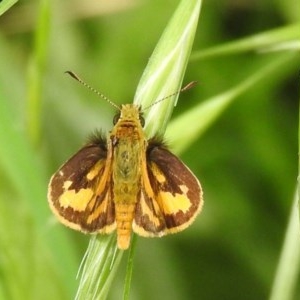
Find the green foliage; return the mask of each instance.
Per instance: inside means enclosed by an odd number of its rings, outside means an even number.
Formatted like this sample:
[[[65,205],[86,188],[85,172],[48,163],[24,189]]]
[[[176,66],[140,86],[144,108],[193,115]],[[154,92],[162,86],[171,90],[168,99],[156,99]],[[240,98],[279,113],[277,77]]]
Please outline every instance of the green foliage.
[[[198,87],[181,94],[165,136],[170,148],[181,154],[184,161],[197,175],[203,185],[205,201],[203,212],[189,229],[180,234],[160,239],[137,238],[131,283],[130,299],[287,299],[296,299],[300,292],[299,278],[299,221],[293,201],[298,170],[297,141],[299,89],[299,19],[298,6],[295,0],[252,2],[221,1],[204,1],[191,57],[183,83],[198,79]],[[46,198],[48,181],[53,172],[84,143],[85,136],[96,128],[111,129],[112,108],[63,74],[65,70],[73,70],[89,83],[118,103],[132,102],[136,87],[151,54],[180,1],[149,0],[145,1],[128,1],[126,5],[112,1],[32,1],[12,6],[0,19],[0,272],[0,299],[73,299],[79,283],[75,278],[82,258],[86,250],[89,237],[65,228],[56,222],[49,210]],[[118,255],[114,261],[118,268],[108,294],[108,299],[122,299],[126,266]],[[136,93],[135,102],[148,95],[162,96],[147,83],[147,94]],[[164,95],[181,83],[182,75],[179,71],[178,82],[168,88]]]
[[[0,16],[10,9],[18,0],[3,0],[5,1],[1,1],[0,6]]]

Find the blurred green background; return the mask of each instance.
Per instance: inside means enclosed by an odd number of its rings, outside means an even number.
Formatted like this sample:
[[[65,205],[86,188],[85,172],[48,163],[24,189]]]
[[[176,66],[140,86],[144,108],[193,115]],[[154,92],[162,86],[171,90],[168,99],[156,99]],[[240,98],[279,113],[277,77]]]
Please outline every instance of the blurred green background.
[[[286,59],[283,64],[236,99],[181,157],[200,180],[204,189],[205,205],[202,213],[191,227],[182,233],[160,239],[138,238],[131,290],[131,299],[267,299],[270,293],[295,192],[298,167],[297,144],[300,56],[294,51],[271,51],[267,48],[229,53],[197,57],[196,52],[270,30],[300,22],[300,8],[297,0],[268,0],[260,1],[206,0],[203,4],[191,60],[188,66],[184,82],[199,80],[197,87],[181,95],[173,116],[175,118],[194,106],[234,87],[265,66],[279,59]],[[132,101],[139,79],[156,44],[179,1],[169,0],[57,1],[33,1],[19,2],[0,17],[0,269],[0,299],[73,299],[77,288],[76,273],[88,243],[88,236],[70,230],[57,223],[50,212],[47,202],[47,185],[50,177],[60,165],[83,145],[87,135],[96,128],[111,129],[114,112],[112,108],[65,75],[64,71],[71,70],[77,73],[89,83],[117,103],[127,103]],[[125,255],[116,279],[113,283],[109,299],[121,299],[126,263]],[[298,280],[294,299],[298,299],[300,288]],[[173,141],[166,137],[171,147]]]

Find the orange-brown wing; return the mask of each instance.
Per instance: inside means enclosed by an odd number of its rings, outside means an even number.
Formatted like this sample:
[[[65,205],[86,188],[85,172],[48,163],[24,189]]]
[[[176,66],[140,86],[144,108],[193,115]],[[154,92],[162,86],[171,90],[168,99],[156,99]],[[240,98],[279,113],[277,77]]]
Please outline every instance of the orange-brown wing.
[[[84,147],[80,150],[61,167],[51,178],[48,189],[48,199],[50,207],[54,213],[63,224],[72,228],[78,230],[88,233],[98,232],[103,233],[109,233],[115,229],[115,211],[111,186],[110,163],[108,162],[106,146],[104,140],[100,140],[96,143],[90,144]]]
[[[185,229],[193,222],[196,216],[201,210],[203,203],[201,186],[199,182],[192,172],[174,155],[156,142],[153,146],[150,142],[147,152],[147,170],[142,175],[142,186],[137,203],[133,228],[136,233],[143,236],[161,236],[170,233],[175,233]]]

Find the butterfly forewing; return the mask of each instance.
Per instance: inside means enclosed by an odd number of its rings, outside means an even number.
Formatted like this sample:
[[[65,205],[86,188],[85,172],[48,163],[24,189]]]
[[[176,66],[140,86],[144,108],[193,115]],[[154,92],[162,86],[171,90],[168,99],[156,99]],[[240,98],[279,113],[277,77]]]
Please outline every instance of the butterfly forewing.
[[[100,139],[99,141],[84,147],[80,150],[61,167],[52,177],[49,184],[48,195],[48,200],[53,211],[58,217],[61,222],[74,229],[86,232],[97,232],[110,233],[115,227],[115,219],[114,206],[110,179],[110,167],[107,163],[107,159],[106,142]]]
[[[150,140],[147,152],[147,173],[144,172],[142,178],[142,187],[141,196],[137,204],[133,229],[137,233],[144,236],[161,236],[165,234],[178,232],[184,229],[190,225],[200,211],[203,203],[201,186],[197,179],[189,169],[174,155],[159,143],[154,142],[154,146]]]

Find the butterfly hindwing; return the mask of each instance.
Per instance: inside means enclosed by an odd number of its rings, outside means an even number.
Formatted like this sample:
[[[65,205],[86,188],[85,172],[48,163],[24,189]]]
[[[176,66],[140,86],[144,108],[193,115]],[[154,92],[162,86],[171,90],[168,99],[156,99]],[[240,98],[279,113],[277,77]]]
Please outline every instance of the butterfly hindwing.
[[[87,145],[80,150],[61,167],[51,178],[49,185],[48,197],[51,209],[58,217],[62,223],[74,229],[89,233],[93,232],[108,233],[115,229],[115,213],[110,178],[110,167],[107,163],[107,155],[106,144],[104,140],[100,139]]]

